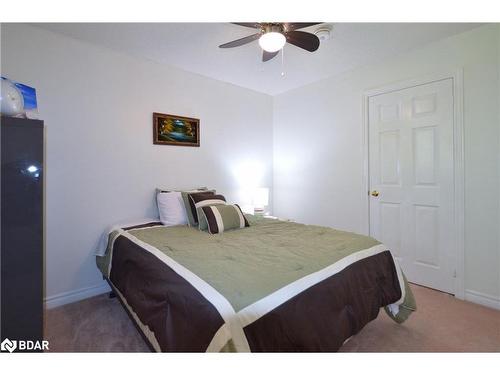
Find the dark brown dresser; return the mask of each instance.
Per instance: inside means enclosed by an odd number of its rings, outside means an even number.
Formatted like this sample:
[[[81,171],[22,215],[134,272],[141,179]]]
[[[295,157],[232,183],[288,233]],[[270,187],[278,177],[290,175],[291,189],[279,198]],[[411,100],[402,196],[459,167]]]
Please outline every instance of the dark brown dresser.
[[[0,271],[1,281],[0,330],[1,342],[6,338],[13,340],[30,340],[34,341],[43,339],[43,279],[44,219],[44,121],[1,117],[1,245]]]

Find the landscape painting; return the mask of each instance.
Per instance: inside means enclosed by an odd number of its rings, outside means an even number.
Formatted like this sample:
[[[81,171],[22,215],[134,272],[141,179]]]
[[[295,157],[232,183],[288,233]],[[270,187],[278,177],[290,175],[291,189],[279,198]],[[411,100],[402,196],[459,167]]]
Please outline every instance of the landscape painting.
[[[199,119],[191,118],[180,116],[158,113],[153,113],[153,144],[199,147],[200,143],[199,132]]]

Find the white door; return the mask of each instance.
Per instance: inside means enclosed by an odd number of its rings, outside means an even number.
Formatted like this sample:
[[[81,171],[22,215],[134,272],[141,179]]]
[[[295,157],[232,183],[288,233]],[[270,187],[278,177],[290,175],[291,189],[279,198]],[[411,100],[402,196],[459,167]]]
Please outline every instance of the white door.
[[[387,245],[399,261],[409,281],[450,293],[454,292],[455,253],[454,248],[454,231],[453,108],[453,82],[452,78],[369,97],[369,127],[370,235]]]

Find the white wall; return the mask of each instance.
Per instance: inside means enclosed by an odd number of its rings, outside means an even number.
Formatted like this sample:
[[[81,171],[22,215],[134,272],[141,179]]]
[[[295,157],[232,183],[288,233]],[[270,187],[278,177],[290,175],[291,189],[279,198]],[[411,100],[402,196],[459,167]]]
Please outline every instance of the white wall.
[[[366,209],[363,198],[366,193],[362,181],[363,174],[362,121],[362,94],[366,90],[403,80],[419,77],[445,70],[452,71],[462,66],[464,72],[465,176],[465,286],[468,298],[500,307],[499,263],[500,241],[498,233],[500,226],[499,211],[500,176],[499,151],[500,147],[499,98],[499,29],[497,25],[488,25],[432,44],[389,61],[358,69],[338,77],[324,80],[274,97],[274,214],[309,223],[315,223],[358,232],[365,231]]]
[[[193,187],[202,185],[216,188],[231,199],[238,199],[239,177],[248,167],[262,186],[272,187],[272,100],[269,96],[176,69],[137,59],[26,25],[2,24],[1,29],[1,74],[37,88],[40,117],[46,124],[46,294],[51,306],[101,292],[106,288],[95,266],[94,252],[99,236],[109,224],[126,219],[157,215],[153,194],[155,187]],[[153,145],[152,140],[152,112],[162,112],[200,118],[201,148]]]

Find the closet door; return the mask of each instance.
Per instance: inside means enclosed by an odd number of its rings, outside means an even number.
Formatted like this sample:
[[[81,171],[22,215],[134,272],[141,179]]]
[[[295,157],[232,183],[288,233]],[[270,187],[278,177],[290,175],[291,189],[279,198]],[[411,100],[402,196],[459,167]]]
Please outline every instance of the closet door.
[[[447,79],[383,94],[371,97],[369,103],[370,234],[387,245],[399,261],[409,281],[450,293],[454,293],[454,268],[455,260],[454,237],[454,174],[453,151],[453,80]]]

